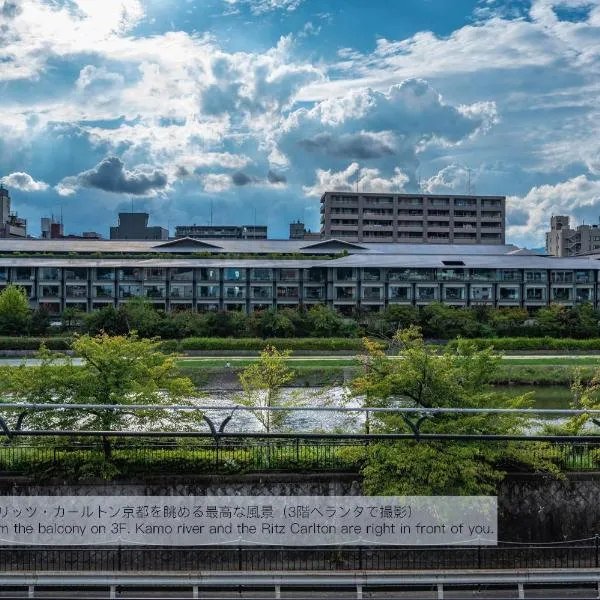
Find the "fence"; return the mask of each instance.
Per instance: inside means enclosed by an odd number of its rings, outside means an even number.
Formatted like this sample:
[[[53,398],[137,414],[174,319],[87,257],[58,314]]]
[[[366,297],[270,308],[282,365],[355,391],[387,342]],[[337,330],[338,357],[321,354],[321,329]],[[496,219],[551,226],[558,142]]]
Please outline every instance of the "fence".
[[[511,545],[464,547],[329,547],[322,548],[206,547],[191,548],[161,547],[104,547],[100,548],[78,547],[0,547],[0,572],[31,571],[41,572],[46,571],[183,572],[209,571],[216,572],[254,571],[345,571],[362,570],[379,571],[402,570],[483,570],[496,569],[507,570],[544,568],[551,569],[585,569],[598,568],[600,557],[597,537],[577,543],[550,545]]]
[[[319,437],[306,438],[296,437],[280,439],[275,436],[250,438],[221,436],[207,437],[192,441],[158,442],[152,439],[138,438],[132,441],[114,441],[110,449],[110,460],[121,472],[145,470],[155,473],[228,473],[270,470],[295,470],[321,472],[357,472],[370,446],[376,443],[394,445],[398,452],[409,451],[414,444],[434,444],[440,449],[453,440],[378,440],[376,436],[364,440],[342,435],[323,435]],[[45,439],[42,443],[20,438],[0,447],[0,472],[15,474],[51,470],[72,469],[79,465],[91,465],[103,461],[105,450],[99,442],[75,440],[65,444],[63,440]],[[529,457],[550,460],[566,471],[594,471],[600,469],[600,439],[583,442],[574,437],[572,441],[500,441],[486,440],[457,442],[470,444],[480,449],[498,447],[506,449],[507,442]],[[502,467],[508,471],[518,472],[524,468],[517,459],[505,459]]]

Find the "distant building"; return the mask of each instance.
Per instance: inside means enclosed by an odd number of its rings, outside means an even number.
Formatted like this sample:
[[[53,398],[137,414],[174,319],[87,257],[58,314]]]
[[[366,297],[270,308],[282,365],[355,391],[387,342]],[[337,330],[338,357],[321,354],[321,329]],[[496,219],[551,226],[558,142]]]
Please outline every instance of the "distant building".
[[[551,216],[551,230],[546,233],[546,252],[550,255],[560,257],[567,257],[580,255],[600,250],[600,225],[587,225],[583,224],[576,227],[576,229],[570,229],[570,216]]]
[[[289,240],[316,240],[321,239],[321,233],[313,233],[305,228],[305,224],[298,220],[298,221],[289,224]]]
[[[188,225],[176,226],[175,231],[175,238],[182,238],[187,237],[199,239],[235,239],[256,240],[267,239],[267,226],[261,225],[197,225]]]
[[[469,244],[505,244],[505,196],[499,196],[411,194],[393,194],[331,191],[324,193],[321,199],[321,234],[324,239],[334,238],[346,241],[369,242]]]
[[[119,225],[110,228],[110,240],[168,240],[168,230],[159,226],[148,227],[149,213],[119,213]]]
[[[0,183],[0,238],[22,238],[27,237],[27,220],[18,217],[15,213],[11,213],[11,200],[8,190]]]
[[[59,239],[64,237],[64,232],[63,223],[58,221],[52,216],[50,217],[45,217],[41,218],[41,239]]]
[[[84,231],[82,234],[82,238],[87,239],[95,239],[99,240],[103,239],[103,235],[99,233],[94,231]]]

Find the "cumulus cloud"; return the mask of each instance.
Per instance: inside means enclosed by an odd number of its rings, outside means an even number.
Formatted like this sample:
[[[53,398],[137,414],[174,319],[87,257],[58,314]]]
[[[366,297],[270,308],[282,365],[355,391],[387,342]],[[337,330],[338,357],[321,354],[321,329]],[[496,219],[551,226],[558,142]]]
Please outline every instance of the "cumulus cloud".
[[[394,168],[394,173],[390,178],[383,177],[377,168],[360,168],[359,163],[351,163],[346,169],[336,172],[330,170],[316,169],[316,180],[313,186],[303,186],[304,193],[308,196],[319,197],[326,191],[352,191],[358,189],[365,192],[399,192],[404,191],[405,187],[409,181],[409,177],[398,168]]]
[[[232,182],[235,186],[242,187],[256,182],[256,180],[252,177],[243,172],[236,172],[231,175]]]
[[[573,216],[576,222],[597,222],[600,211],[600,180],[589,179],[584,174],[553,185],[542,185],[533,187],[525,196],[511,196],[507,198],[507,212],[508,232],[513,242],[534,244],[542,242],[545,231],[549,230],[551,215],[563,214]]]
[[[366,132],[360,132],[355,134],[343,134],[337,137],[330,133],[320,133],[309,139],[302,139],[298,141],[298,146],[307,152],[321,153],[343,158],[372,159],[395,154],[394,141],[391,132],[380,132],[376,133]]]
[[[461,193],[465,193],[470,180],[473,185],[476,180],[476,173],[462,165],[456,164],[452,164],[441,169],[438,173],[422,182],[422,190],[429,193],[443,193],[448,192]]]
[[[21,191],[31,192],[44,191],[48,189],[49,185],[42,181],[37,181],[31,177],[28,173],[22,172],[15,172],[1,178],[0,182],[9,187],[17,189]]]
[[[0,6],[0,16],[4,17],[7,19],[14,18],[22,13],[22,7],[20,3],[15,0],[5,0]]]
[[[260,15],[265,13],[279,10],[294,11],[299,7],[303,0],[225,0],[226,4],[228,4],[230,8],[242,5],[248,6],[253,14]]]
[[[99,189],[103,191],[120,194],[143,195],[153,195],[167,187],[168,181],[165,173],[157,169],[147,169],[137,168],[133,170],[127,170],[121,160],[114,155],[105,159],[94,167],[75,176],[64,178],[57,186],[58,193],[62,195],[68,195],[72,193],[78,188],[82,187]]]

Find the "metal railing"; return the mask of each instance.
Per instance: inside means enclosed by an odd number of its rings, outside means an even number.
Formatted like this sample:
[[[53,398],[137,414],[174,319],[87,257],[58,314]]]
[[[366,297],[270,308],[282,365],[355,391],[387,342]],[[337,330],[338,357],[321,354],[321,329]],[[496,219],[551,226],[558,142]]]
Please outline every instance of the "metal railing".
[[[88,571],[119,572],[183,572],[324,571],[414,571],[451,570],[513,570],[540,569],[597,569],[600,565],[600,555],[597,537],[575,543],[565,544],[523,545],[503,544],[492,546],[346,547],[293,548],[277,547],[150,547],[145,546],[97,547],[40,547],[6,546],[0,547],[0,572]]]

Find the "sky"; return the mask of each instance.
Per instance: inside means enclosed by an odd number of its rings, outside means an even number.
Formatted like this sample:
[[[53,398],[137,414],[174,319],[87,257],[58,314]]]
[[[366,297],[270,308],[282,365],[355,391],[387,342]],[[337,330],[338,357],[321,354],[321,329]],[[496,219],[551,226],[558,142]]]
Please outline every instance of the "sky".
[[[570,214],[576,223],[597,223],[600,216],[600,0],[125,0],[0,0],[0,180],[10,191],[15,212],[29,220],[29,233],[39,235],[40,217],[62,213],[66,232],[98,231],[106,236],[119,211],[149,211],[151,225],[174,226],[199,223],[232,224],[267,224],[270,238],[288,238],[288,223],[300,219],[311,231],[319,230],[319,198],[324,190],[346,190],[448,193],[507,195],[507,241],[523,246],[540,247],[552,214]]]

